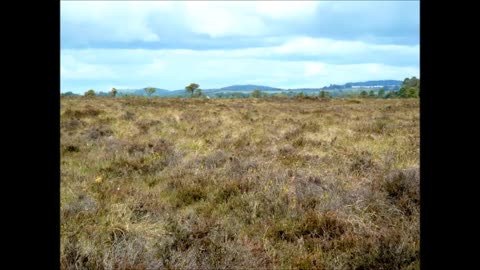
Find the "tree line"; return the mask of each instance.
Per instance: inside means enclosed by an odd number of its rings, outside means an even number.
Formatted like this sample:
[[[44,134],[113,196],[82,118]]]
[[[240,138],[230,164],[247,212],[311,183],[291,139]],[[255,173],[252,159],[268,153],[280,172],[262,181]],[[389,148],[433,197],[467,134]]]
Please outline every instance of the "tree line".
[[[334,96],[329,91],[321,90],[315,95],[309,95],[301,91],[297,93],[290,91],[279,93],[268,93],[257,89],[249,93],[239,92],[215,93],[215,98],[257,98],[280,97],[294,97],[301,98],[309,96],[317,96],[321,98],[347,97],[356,98],[382,98],[386,99],[393,98],[420,98],[420,80],[414,76],[411,78],[405,78],[399,90],[395,91],[391,90],[387,92],[384,88],[380,89],[376,92],[373,90],[368,91],[364,90],[358,93],[338,94]],[[195,83],[192,83],[185,87],[186,93],[193,98],[203,98],[207,97],[200,88],[199,84]],[[112,88],[110,92],[106,93],[102,92],[99,93],[100,96],[107,96],[116,97],[118,93],[117,88]],[[151,97],[156,92],[156,88],[152,87],[145,87],[144,90],[147,96]],[[92,88],[84,93],[84,96],[89,97],[97,96],[97,94]],[[71,92],[67,92],[61,95],[64,96],[76,96]]]

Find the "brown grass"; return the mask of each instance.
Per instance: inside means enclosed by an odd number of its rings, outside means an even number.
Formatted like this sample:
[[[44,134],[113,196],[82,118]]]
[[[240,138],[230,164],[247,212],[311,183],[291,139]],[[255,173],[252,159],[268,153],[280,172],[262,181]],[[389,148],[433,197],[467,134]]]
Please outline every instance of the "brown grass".
[[[242,99],[93,98],[63,97],[61,103],[61,269],[337,269],[419,269],[419,100],[340,99]]]

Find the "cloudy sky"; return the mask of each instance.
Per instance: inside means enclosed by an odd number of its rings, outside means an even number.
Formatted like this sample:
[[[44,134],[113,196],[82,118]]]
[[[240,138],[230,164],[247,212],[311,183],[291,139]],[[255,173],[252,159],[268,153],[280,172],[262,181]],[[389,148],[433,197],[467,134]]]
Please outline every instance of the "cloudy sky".
[[[237,84],[258,84],[286,88],[317,87],[356,81],[392,79],[402,80],[406,77],[419,76],[419,1],[280,1],[276,2],[268,1],[171,1],[61,1],[61,90],[82,93],[91,88],[97,91],[108,91],[113,87],[120,89],[131,89],[151,86],[171,90],[182,89],[191,82],[196,82],[204,89],[221,87]]]

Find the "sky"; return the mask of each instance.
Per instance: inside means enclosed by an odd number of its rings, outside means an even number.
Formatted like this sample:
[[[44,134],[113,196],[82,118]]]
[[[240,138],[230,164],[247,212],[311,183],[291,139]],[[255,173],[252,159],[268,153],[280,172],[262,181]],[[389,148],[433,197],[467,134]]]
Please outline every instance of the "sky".
[[[285,88],[317,88],[332,84],[372,80],[402,79],[419,75],[420,50],[419,18],[419,1],[204,1],[63,1],[61,3],[61,92],[83,93],[89,89],[106,92],[114,87],[118,89],[138,89],[150,86],[170,90],[178,90],[193,82],[198,83],[202,89],[218,88],[236,84],[254,84]]]

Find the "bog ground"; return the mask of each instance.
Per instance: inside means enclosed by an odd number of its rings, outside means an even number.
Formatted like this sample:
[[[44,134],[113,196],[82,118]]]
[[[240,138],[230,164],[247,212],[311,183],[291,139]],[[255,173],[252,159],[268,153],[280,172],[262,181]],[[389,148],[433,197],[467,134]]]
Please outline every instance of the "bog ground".
[[[62,97],[61,105],[61,269],[419,269],[419,99],[220,99],[108,98]]]

